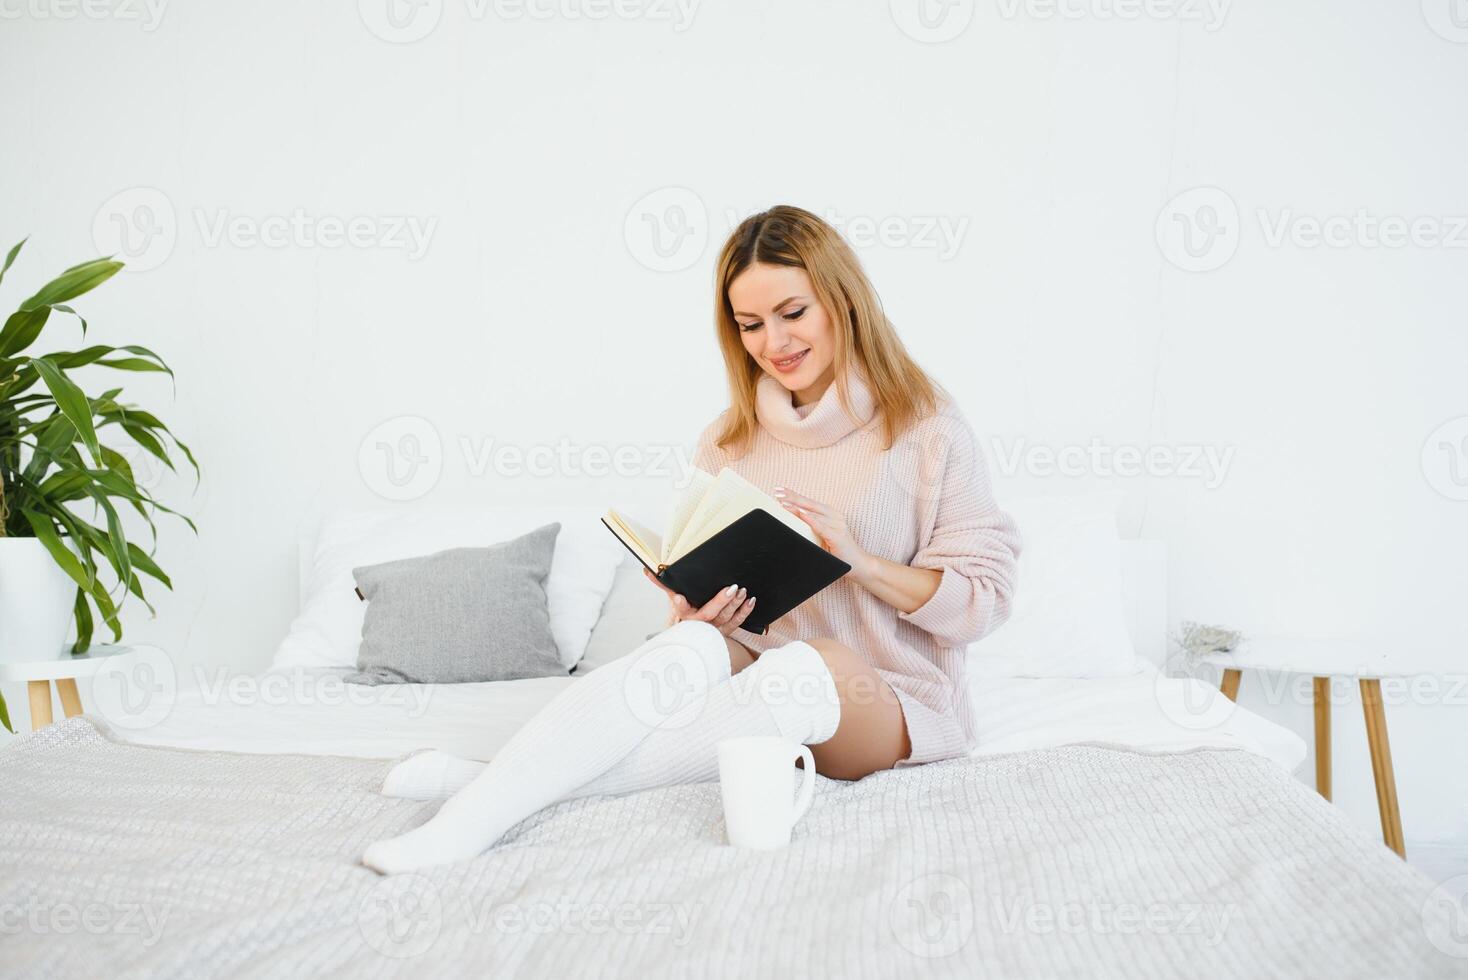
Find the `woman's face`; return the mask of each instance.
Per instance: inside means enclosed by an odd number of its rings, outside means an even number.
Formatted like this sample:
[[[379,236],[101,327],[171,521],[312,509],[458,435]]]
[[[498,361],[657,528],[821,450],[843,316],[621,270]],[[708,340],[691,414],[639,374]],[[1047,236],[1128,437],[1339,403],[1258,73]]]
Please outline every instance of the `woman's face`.
[[[795,404],[805,404],[818,399],[834,378],[834,331],[826,310],[817,299],[810,278],[803,269],[755,263],[733,280],[727,294],[745,348],[763,370],[795,394]]]

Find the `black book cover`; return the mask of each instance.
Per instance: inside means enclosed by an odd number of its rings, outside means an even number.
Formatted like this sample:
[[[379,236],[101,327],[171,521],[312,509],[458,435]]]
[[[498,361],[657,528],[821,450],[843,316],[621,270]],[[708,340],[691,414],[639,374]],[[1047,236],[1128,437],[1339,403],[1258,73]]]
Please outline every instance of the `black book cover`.
[[[650,569],[665,586],[684,596],[695,609],[710,601],[720,589],[736,583],[756,599],[755,607],[741,628],[760,634],[773,622],[846,574],[851,567],[762,509],[754,509],[742,516],[661,571]]]

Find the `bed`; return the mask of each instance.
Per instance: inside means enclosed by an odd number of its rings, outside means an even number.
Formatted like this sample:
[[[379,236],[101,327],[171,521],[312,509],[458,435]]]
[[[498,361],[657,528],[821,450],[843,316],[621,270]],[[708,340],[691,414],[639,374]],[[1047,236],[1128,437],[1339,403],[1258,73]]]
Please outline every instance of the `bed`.
[[[384,879],[357,863],[365,844],[422,823],[437,804],[383,798],[376,790],[392,761],[427,745],[483,759],[570,678],[339,690],[341,671],[295,665],[266,672],[253,702],[187,691],[155,725],[129,731],[93,714],[70,719],[0,749],[6,803],[0,834],[0,962],[7,977],[570,975],[611,976],[1178,976],[1468,976],[1460,911],[1419,874],[1290,775],[1305,755],[1301,739],[1235,706],[1204,725],[1194,721],[1204,685],[1162,671],[1165,573],[1158,546],[1134,542],[1123,549],[1124,616],[1141,659],[1135,672],[1099,678],[987,678],[972,687],[982,734],[974,756],[844,783],[818,778],[815,802],[786,851],[744,852],[726,846],[716,783],[562,802],[523,821],[494,850],[472,861]]]

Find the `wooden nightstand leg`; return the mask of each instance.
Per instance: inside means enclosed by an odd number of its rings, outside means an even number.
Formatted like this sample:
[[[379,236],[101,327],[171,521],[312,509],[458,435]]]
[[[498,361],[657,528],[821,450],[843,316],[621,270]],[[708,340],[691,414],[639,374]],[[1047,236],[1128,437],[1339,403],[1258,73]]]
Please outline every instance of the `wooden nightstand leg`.
[[[75,678],[63,678],[56,681],[56,686],[65,717],[70,718],[82,714],[83,710]]]
[[[29,708],[33,732],[50,725],[53,720],[51,691],[49,680],[33,680],[28,682]]]
[[[1331,731],[1330,678],[1316,676],[1313,680],[1314,718],[1314,737],[1316,770],[1315,774],[1317,790],[1326,800],[1330,800],[1332,792],[1331,779]]]
[[[1405,851],[1385,717],[1381,696],[1379,679],[1364,678],[1359,681],[1384,839],[1389,847],[1405,859]]]
[[[1236,701],[1241,679],[1241,670],[1234,668],[1226,668],[1223,672],[1220,690],[1222,694],[1231,701]]]

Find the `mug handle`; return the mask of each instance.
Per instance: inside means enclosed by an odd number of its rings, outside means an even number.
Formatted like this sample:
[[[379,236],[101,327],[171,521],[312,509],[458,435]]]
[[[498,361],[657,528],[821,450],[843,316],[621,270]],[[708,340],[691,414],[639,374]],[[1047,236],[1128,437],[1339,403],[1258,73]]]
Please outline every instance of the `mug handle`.
[[[794,805],[792,820],[792,826],[799,823],[809,809],[813,800],[814,780],[816,773],[815,763],[810,747],[803,745],[798,745],[799,753],[804,763],[804,777]]]

